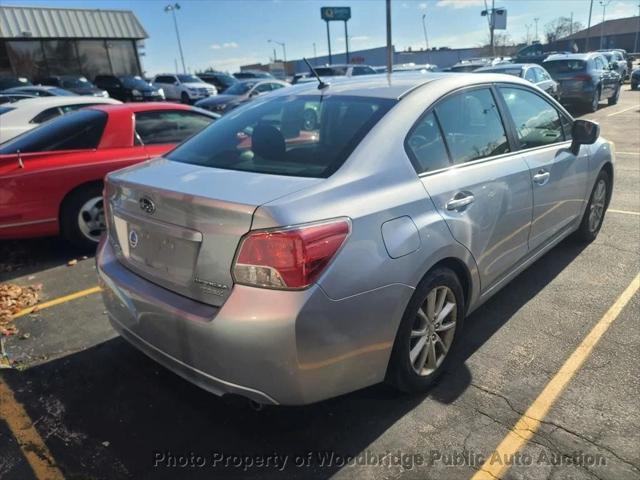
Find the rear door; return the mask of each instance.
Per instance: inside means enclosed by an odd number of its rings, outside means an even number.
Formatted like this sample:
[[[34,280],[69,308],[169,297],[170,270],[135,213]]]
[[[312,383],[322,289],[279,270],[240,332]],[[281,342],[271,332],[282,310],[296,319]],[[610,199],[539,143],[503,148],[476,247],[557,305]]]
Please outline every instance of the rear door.
[[[527,254],[532,210],[532,190],[529,169],[523,158],[514,153],[498,108],[495,93],[489,85],[462,90],[452,94],[439,101],[416,125],[407,138],[406,147],[428,193],[447,224],[454,238],[471,252],[478,264],[483,291],[493,285]]]
[[[509,85],[502,85],[497,88],[504,100],[508,112],[513,120],[518,146],[530,168],[533,193],[533,214],[529,245],[530,250],[538,248],[578,218],[586,194],[588,159],[584,149],[577,158],[570,150],[570,119],[536,91],[523,86]]]

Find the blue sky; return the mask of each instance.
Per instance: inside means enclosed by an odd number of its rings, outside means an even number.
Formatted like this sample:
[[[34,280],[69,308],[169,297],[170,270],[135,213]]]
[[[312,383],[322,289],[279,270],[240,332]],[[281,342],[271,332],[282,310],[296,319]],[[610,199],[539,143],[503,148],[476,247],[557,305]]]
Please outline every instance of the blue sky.
[[[380,46],[385,44],[385,0],[178,0],[181,6],[178,17],[186,63],[191,70],[212,66],[217,69],[235,71],[242,64],[268,61],[276,46],[279,58],[283,49],[277,45],[268,43],[269,39],[285,42],[288,60],[312,55],[315,41],[318,55],[327,53],[325,24],[320,18],[320,6],[350,6],[352,10],[349,31],[351,50]],[[421,17],[426,14],[430,46],[468,47],[485,43],[488,38],[487,20],[479,15],[485,0],[392,0],[392,22],[393,42],[397,49],[424,47]],[[6,0],[2,3],[13,5],[116,9],[133,10],[149,34],[143,64],[148,74],[175,70],[174,62],[179,56],[171,16],[162,10],[169,0]],[[575,20],[587,24],[590,0],[496,0],[496,7],[505,7],[508,12],[508,35],[515,40],[525,40],[527,23],[533,36],[534,18],[538,18],[539,37],[543,36],[545,24],[560,16],[569,16],[573,12]],[[606,11],[606,19],[638,15],[638,0],[612,0]],[[332,48],[334,53],[344,51],[344,31],[341,21],[332,24]],[[602,9],[595,0],[592,25],[602,20]]]

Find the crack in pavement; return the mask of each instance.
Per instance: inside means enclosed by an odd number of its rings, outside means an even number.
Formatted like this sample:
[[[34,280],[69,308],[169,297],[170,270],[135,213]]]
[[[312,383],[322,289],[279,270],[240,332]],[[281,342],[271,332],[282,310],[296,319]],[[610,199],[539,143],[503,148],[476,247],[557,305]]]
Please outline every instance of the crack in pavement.
[[[547,420],[533,418],[526,415],[514,407],[511,402],[506,396],[471,382],[470,385],[485,393],[502,399],[514,413],[526,418],[548,425],[555,427],[568,433],[596,447],[609,453],[617,459],[630,467],[636,471],[640,472],[640,467],[632,462],[622,457],[609,448],[599,444],[595,441],[590,439],[584,435],[567,428],[555,422]],[[546,438],[538,431],[532,431],[533,434],[543,438]],[[544,447],[546,447],[538,442],[529,441]],[[477,409],[478,413],[485,414]],[[558,453],[562,454],[562,452],[558,449]],[[547,437],[546,439],[553,444]],[[493,418],[491,416],[487,415],[489,418]],[[517,435],[517,431],[513,433]],[[498,423],[503,424],[501,423],[494,419]]]

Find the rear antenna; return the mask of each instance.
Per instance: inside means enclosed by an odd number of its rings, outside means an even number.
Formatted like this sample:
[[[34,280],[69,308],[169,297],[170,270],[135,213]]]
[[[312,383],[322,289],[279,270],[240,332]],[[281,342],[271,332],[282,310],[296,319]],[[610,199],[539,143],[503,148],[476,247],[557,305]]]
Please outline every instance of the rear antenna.
[[[303,57],[303,59],[306,64],[309,68],[312,74],[314,75],[318,82],[318,89],[321,90],[325,88],[329,87],[330,84],[323,81],[312,66],[311,65],[307,59]]]

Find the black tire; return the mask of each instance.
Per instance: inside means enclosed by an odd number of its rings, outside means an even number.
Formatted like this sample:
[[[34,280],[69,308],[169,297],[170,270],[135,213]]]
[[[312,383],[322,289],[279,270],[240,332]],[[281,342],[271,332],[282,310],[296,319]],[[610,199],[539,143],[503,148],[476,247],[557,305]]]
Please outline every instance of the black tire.
[[[592,113],[597,111],[599,106],[600,101],[601,93],[600,87],[597,87],[594,91],[591,101],[586,105],[587,107],[588,112]]]
[[[617,104],[620,96],[621,86],[622,85],[618,85],[616,91],[613,96],[608,99],[608,105],[613,105]]]
[[[181,102],[185,104],[190,104],[191,102],[189,95],[185,92],[182,92],[181,95]]]
[[[418,285],[406,309],[397,332],[387,372],[386,381],[403,392],[414,393],[425,392],[434,384],[445,369],[451,357],[450,353],[459,339],[462,330],[465,310],[463,289],[457,276],[453,271],[447,268],[437,268],[427,274]],[[442,340],[440,344],[449,341],[449,346],[440,363],[432,364],[437,366],[429,371],[429,362],[432,357],[428,352],[424,366],[420,368],[424,374],[418,374],[410,357],[410,350],[418,348],[417,343],[418,339],[412,336],[412,331],[420,319],[417,312],[426,304],[429,293],[437,289],[447,287],[445,305],[449,302],[449,292],[455,299],[455,306],[446,318],[450,322],[442,322],[443,326],[449,325],[452,318],[456,326],[440,333]],[[443,351],[438,342],[434,342],[436,350]],[[425,336],[428,342],[433,335],[429,334]],[[451,332],[451,338],[446,339],[447,332]]]
[[[104,226],[104,212],[102,208],[102,184],[98,183],[83,186],[71,192],[65,199],[62,204],[60,211],[60,228],[61,234],[64,238],[75,246],[83,250],[95,250],[98,243],[98,237],[93,238],[89,238],[83,231],[80,224],[80,217],[81,209],[90,201],[96,201],[96,209],[98,212],[96,216],[97,221]],[[99,235],[97,228],[92,231]]]
[[[574,235],[574,239],[582,243],[590,243],[594,241],[600,231],[608,206],[611,195],[611,179],[607,171],[601,170],[595,182],[579,227]],[[597,202],[596,197],[599,186],[603,181],[606,189],[604,193],[604,202],[601,214],[596,223],[591,220],[592,211],[594,203]]]

